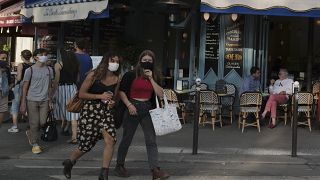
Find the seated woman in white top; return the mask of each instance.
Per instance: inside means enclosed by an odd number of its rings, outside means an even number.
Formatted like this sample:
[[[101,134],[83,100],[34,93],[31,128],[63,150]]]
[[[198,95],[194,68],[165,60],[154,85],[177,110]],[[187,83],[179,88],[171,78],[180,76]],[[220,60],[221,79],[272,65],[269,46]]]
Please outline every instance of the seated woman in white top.
[[[293,81],[292,79],[288,79],[288,71],[285,69],[280,69],[278,76],[279,76],[279,79],[275,81],[271,79],[271,84],[269,88],[270,95],[263,113],[262,114],[262,118],[266,118],[265,117],[268,112],[271,112],[271,116],[272,122],[268,127],[272,129],[275,127],[276,121],[276,109],[278,104],[283,104],[287,102],[289,98],[289,95],[293,94],[292,93],[292,85]]]

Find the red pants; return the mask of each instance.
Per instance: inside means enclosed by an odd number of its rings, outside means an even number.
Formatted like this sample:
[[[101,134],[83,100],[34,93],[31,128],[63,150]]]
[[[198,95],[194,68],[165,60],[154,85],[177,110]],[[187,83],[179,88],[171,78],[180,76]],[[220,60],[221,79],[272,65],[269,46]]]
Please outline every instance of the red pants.
[[[277,105],[279,104],[283,104],[287,102],[288,99],[286,95],[278,94],[272,94],[274,95],[270,95],[268,100],[266,104],[265,111],[270,112],[271,110],[271,118],[276,118]]]

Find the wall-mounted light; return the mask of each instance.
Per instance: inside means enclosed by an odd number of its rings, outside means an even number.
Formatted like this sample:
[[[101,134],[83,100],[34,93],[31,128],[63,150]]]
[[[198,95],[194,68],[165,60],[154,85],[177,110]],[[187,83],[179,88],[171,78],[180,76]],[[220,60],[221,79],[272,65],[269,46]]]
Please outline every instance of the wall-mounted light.
[[[238,19],[238,14],[231,14],[231,18],[234,22],[235,21]]]
[[[320,26],[320,19],[316,19],[318,20],[315,20],[315,24],[318,26]]]
[[[3,27],[1,27],[1,35],[3,32]]]
[[[205,21],[209,21],[208,20],[210,17],[210,13],[207,13],[207,12],[203,14],[203,17]]]
[[[183,33],[182,35],[183,39],[187,39],[188,38],[188,34],[187,33]]]
[[[19,28],[19,26],[16,26],[16,32],[18,32]]]
[[[7,33],[10,33],[10,30],[8,26],[7,31]]]

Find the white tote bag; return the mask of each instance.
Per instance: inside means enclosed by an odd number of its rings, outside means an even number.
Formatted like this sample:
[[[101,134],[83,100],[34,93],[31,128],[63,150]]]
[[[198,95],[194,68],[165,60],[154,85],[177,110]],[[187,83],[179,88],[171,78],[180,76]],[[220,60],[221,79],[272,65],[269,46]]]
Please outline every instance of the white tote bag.
[[[154,127],[156,135],[159,136],[164,135],[175,132],[181,129],[182,127],[177,113],[177,109],[175,105],[171,104],[168,104],[167,98],[164,93],[164,104],[165,102],[164,108],[160,108],[157,96],[156,99],[156,104],[157,108],[149,111]]]

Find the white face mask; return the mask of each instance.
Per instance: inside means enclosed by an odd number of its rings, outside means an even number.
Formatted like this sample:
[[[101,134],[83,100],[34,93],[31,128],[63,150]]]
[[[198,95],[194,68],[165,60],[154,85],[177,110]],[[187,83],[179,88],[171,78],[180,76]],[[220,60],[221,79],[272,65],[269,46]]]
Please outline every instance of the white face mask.
[[[39,60],[39,62],[44,63],[48,60],[48,57],[46,56],[37,56]]]
[[[119,63],[113,63],[109,62],[108,70],[112,72],[113,72],[117,71],[119,67]]]

